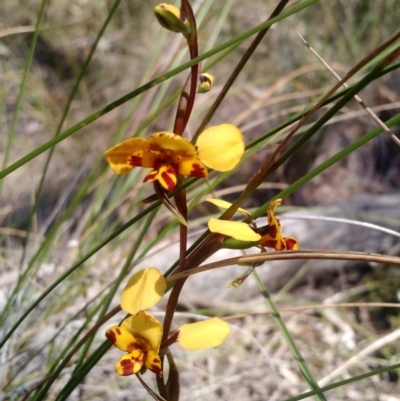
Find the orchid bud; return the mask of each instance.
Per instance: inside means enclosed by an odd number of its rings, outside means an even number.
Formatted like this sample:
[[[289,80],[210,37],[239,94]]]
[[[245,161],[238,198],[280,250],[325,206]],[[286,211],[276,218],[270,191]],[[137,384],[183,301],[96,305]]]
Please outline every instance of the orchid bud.
[[[206,73],[202,73],[204,74],[200,74],[199,78],[200,82],[197,92],[200,93],[205,93],[209,91],[212,87],[214,80],[214,76],[210,74]]]
[[[159,23],[165,28],[173,32],[179,32],[185,34],[185,35],[190,34],[191,30],[190,23],[185,14],[180,10],[174,6],[166,3],[162,3],[155,7],[154,10],[155,15]]]

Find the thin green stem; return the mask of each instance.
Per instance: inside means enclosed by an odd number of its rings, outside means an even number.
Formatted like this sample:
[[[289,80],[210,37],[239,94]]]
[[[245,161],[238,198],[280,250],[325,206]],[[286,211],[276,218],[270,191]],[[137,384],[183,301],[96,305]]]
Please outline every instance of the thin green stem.
[[[255,270],[254,269],[253,274],[262,294],[275,321],[281,332],[298,365],[301,372],[312,390],[319,390],[319,386],[296,344],[294,340],[282,319],[280,314],[274,303],[271,298],[269,293]],[[326,401],[326,396],[320,391],[315,393],[317,399],[321,401]]]
[[[55,137],[59,135],[63,125],[67,117],[73,100],[78,90],[80,84],[88,68],[94,54],[97,48],[97,46],[111,20],[118,8],[122,0],[116,0],[107,17],[95,40],[76,80],[75,84],[67,100],[67,102],[64,108],[63,114],[56,130]],[[23,249],[20,266],[22,266],[25,258],[27,246],[29,242],[31,229],[34,216],[37,211],[39,203],[39,199],[43,189],[43,187],[48,170],[55,148],[53,146],[50,150],[46,160],[38,187],[35,196],[35,201],[29,216],[28,224],[27,235],[23,243]]]
[[[33,34],[25,67],[23,77],[21,84],[20,89],[17,100],[14,113],[10,132],[4,157],[2,169],[4,170],[8,163],[10,155],[12,145],[14,140],[18,119],[22,104],[22,101],[25,91],[26,84],[31,65],[33,58],[39,33],[39,29],[42,21],[47,0],[42,0],[39,11],[34,33]],[[2,191],[2,186],[3,184],[0,180],[0,195]]]
[[[328,385],[322,387],[318,389],[313,390],[294,397],[289,398],[283,401],[297,401],[308,398],[308,397],[340,387],[362,380],[378,375],[380,375],[386,372],[398,369],[400,369],[400,363],[398,363],[393,365],[379,369],[359,375]]]

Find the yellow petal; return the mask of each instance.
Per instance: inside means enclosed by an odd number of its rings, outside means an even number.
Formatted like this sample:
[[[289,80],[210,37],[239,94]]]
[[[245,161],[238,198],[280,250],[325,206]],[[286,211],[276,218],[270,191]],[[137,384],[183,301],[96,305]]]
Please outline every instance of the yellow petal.
[[[148,149],[149,145],[146,139],[140,138],[132,138],[118,144],[104,153],[105,157],[111,168],[116,174],[125,174],[130,171],[134,167],[128,163],[128,159],[133,155],[139,151],[142,151]]]
[[[153,306],[161,299],[165,292],[167,284],[162,274],[155,268],[146,268],[136,273],[130,278],[121,295],[121,308],[126,312],[134,315],[140,311],[145,310]]]
[[[147,352],[147,356],[145,360],[145,366],[150,370],[155,373],[160,377],[162,377],[161,360],[160,356],[155,352],[151,350],[150,350],[148,351]]]
[[[215,347],[222,343],[230,333],[230,326],[225,322],[218,318],[212,318],[205,321],[182,325],[179,329],[179,334],[177,340],[182,347],[186,349],[192,350]]]
[[[160,149],[166,150],[170,150],[174,152],[181,152],[181,156],[192,157],[197,157],[197,152],[195,146],[185,139],[178,135],[168,132],[161,132],[154,134],[148,138],[149,143],[155,146]]]
[[[279,230],[278,235],[281,235],[282,231],[281,227],[280,222],[275,213],[275,209],[282,204],[282,199],[275,199],[275,200],[271,202],[269,207],[268,210],[268,224],[270,225],[274,225],[278,228],[276,229]]]
[[[159,352],[160,345],[163,332],[163,328],[161,323],[150,313],[145,311],[143,311],[129,317],[122,322],[121,327],[129,331],[136,338],[138,343],[140,338],[142,338],[148,343],[146,344],[142,343],[142,347],[146,349],[151,349],[157,353]]]
[[[242,222],[235,222],[223,220],[219,220],[214,218],[211,218],[208,223],[208,226],[211,232],[216,233],[222,234],[236,239],[242,241],[252,241],[256,242],[260,240],[261,236],[253,231],[248,225]]]
[[[222,124],[217,126],[211,127],[202,132],[198,139],[196,144],[198,151],[198,157],[207,167],[222,172],[232,170],[239,163],[244,151],[244,141],[241,132],[236,126],[229,124]]]
[[[189,158],[191,159],[186,159],[181,161],[178,166],[179,168],[179,174],[186,176],[197,177],[206,178],[208,175],[207,169],[204,164],[200,162],[197,158]]]
[[[227,209],[233,205],[231,203],[220,199],[214,198],[207,198],[209,199],[205,199],[205,201],[209,202],[223,209]],[[247,217],[252,218],[251,214],[246,210],[242,208],[238,208],[237,211],[242,213]]]
[[[113,343],[116,347],[123,351],[129,352],[138,347],[137,341],[131,332],[124,327],[114,326],[107,329],[106,334],[107,339]]]
[[[146,353],[142,350],[138,349],[133,351],[130,353],[123,356],[116,365],[116,371],[119,375],[124,376],[135,374],[139,372],[143,366],[146,357]]]

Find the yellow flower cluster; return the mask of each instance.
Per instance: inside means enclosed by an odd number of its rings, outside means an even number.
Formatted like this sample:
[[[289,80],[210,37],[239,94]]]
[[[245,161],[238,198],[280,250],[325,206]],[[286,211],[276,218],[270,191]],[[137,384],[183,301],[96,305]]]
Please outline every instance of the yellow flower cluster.
[[[124,376],[135,374],[141,371],[145,367],[161,377],[162,373],[160,350],[163,331],[162,325],[147,309],[153,306],[161,299],[165,292],[167,284],[163,276],[158,269],[153,267],[141,270],[132,276],[122,292],[121,301],[121,308],[131,315],[118,326],[110,327],[106,332],[106,337],[118,348],[127,353],[116,363],[116,371],[119,375]],[[219,318],[212,318],[204,321],[182,325],[178,330],[176,341],[184,348],[190,350],[215,347],[221,344],[230,333],[230,326]]]

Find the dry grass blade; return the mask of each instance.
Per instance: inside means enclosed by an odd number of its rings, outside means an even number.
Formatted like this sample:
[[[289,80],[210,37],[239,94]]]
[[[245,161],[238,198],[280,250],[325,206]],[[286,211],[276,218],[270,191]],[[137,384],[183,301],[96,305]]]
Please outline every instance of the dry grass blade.
[[[182,278],[205,271],[237,264],[240,265],[248,265],[256,263],[260,263],[269,261],[299,259],[321,259],[344,260],[349,260],[371,262],[399,265],[400,267],[400,257],[396,257],[392,256],[362,252],[337,251],[327,250],[303,250],[299,251],[281,251],[262,253],[240,257],[231,258],[208,264],[203,265],[192,269],[188,271],[175,274],[167,278],[167,282],[172,282],[178,279]]]
[[[354,98],[360,105],[374,120],[384,131],[388,133],[394,142],[400,147],[400,141],[391,131],[377,115],[368,107],[366,105],[361,98],[357,95],[355,95]],[[309,44],[298,31],[298,34],[305,44],[309,49],[318,59],[335,78],[340,82],[341,78],[329,65]],[[343,82],[342,86],[345,88],[349,87],[346,82]]]
[[[369,307],[373,308],[377,307],[392,308],[400,308],[400,304],[393,303],[379,302],[353,302],[349,303],[341,303],[321,304],[301,306],[297,306],[286,308],[278,308],[279,313],[286,313],[304,311],[311,311],[327,309],[336,308],[344,308],[365,307]],[[272,315],[272,312],[268,311],[263,311],[261,312],[250,312],[232,315],[224,317],[224,320],[229,320],[240,319],[244,317],[250,316],[265,315]]]

